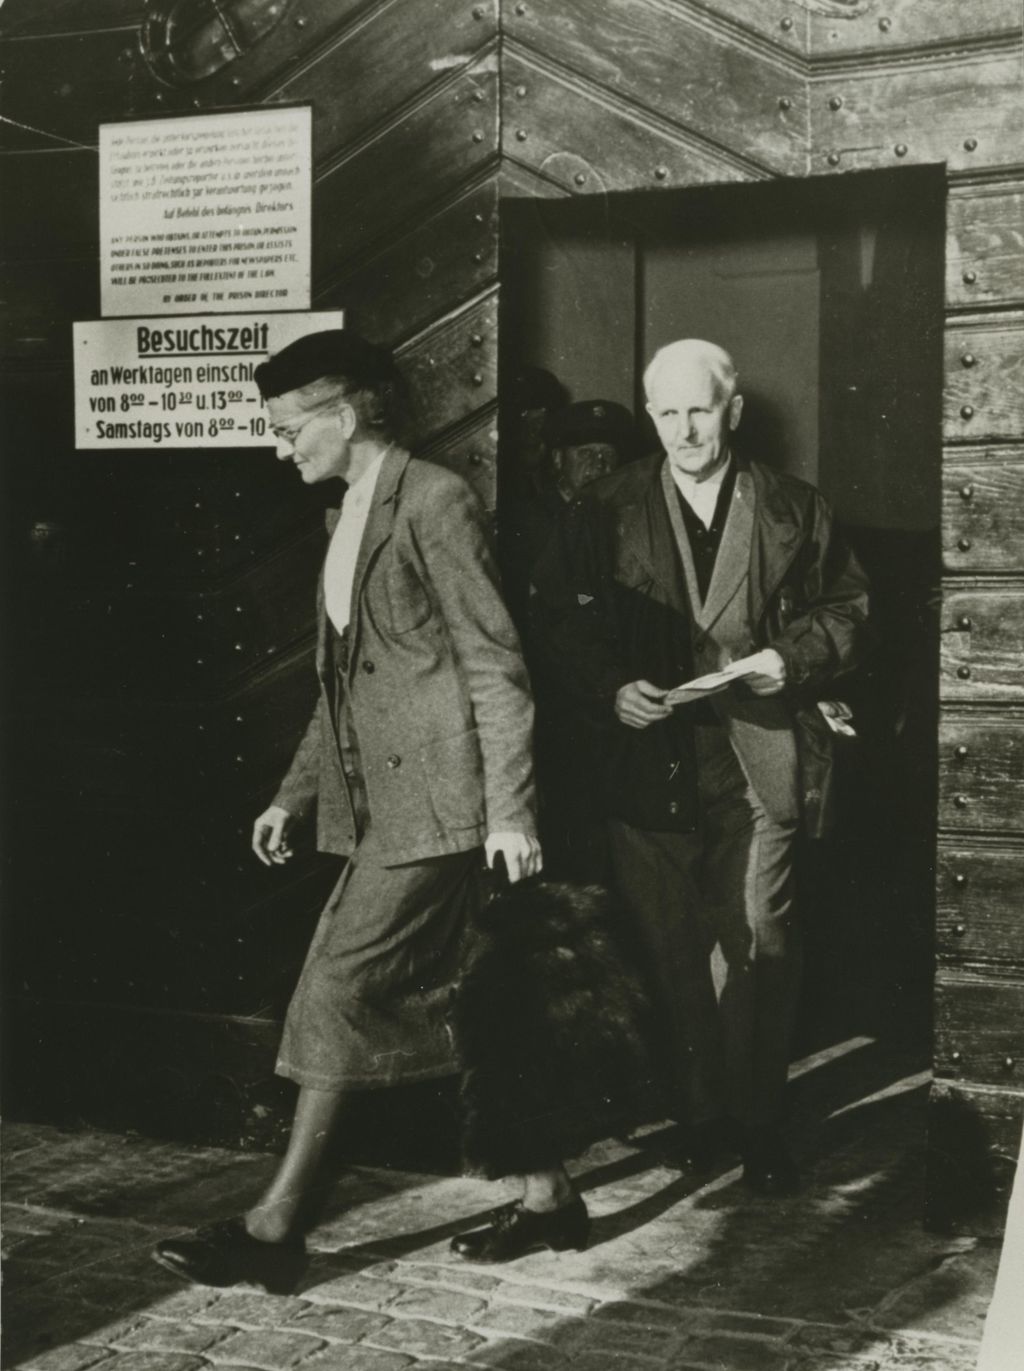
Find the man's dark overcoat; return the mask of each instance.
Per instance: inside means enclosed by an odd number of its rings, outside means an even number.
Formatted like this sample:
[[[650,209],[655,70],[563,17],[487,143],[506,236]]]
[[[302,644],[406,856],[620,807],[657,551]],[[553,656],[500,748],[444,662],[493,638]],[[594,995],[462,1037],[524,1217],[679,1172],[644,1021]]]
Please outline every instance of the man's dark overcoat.
[[[586,719],[592,749],[600,757],[602,800],[605,813],[643,830],[688,832],[698,825],[697,785],[691,708],[678,708],[671,718],[638,731],[618,723],[613,710],[618,689],[638,679],[668,689],[694,677],[695,626],[662,483],[662,453],[631,464],[588,487],[571,507],[537,577],[540,592],[536,620],[539,647]],[[827,826],[832,770],[831,734],[815,703],[831,681],[859,660],[866,642],[867,586],[862,570],[835,525],[829,506],[813,486],[753,461],[736,460],[739,471],[748,472],[755,499],[748,584],[751,653],[770,645],[785,661],[787,681],[784,697],[797,745],[799,795],[805,832],[818,837]]]

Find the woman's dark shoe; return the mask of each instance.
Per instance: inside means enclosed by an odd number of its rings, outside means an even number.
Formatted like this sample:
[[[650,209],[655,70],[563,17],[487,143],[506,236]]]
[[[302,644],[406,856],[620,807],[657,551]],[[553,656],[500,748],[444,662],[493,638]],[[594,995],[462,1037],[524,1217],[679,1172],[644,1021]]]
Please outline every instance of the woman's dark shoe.
[[[293,1288],[306,1263],[305,1245],[300,1238],[278,1243],[263,1242],[251,1236],[241,1218],[233,1218],[199,1228],[190,1234],[162,1240],[153,1247],[152,1256],[157,1263],[189,1282],[222,1288],[241,1283],[251,1283],[263,1286],[270,1293],[286,1293]]]
[[[548,1248],[555,1251],[584,1250],[589,1236],[590,1220],[582,1197],[576,1196],[571,1202],[553,1211],[541,1212],[526,1209],[519,1199],[492,1211],[490,1226],[454,1237],[450,1249],[465,1260],[483,1263],[508,1262],[528,1253]]]

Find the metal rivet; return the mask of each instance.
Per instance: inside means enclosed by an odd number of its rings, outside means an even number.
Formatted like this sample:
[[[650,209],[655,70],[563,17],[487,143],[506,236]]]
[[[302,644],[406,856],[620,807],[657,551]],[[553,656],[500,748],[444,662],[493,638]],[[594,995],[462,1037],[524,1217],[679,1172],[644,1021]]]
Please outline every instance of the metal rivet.
[[[964,887],[969,882],[966,874],[962,872],[957,872],[954,877],[955,884],[959,887]]]
[[[484,142],[484,134],[480,131],[475,131],[472,135],[472,141],[477,144]]]
[[[959,1063],[962,1059],[962,1055],[960,1051],[956,1050],[951,1053],[951,1060],[955,1063]]]
[[[976,283],[977,279],[977,275],[975,271],[971,270],[965,270],[963,273],[962,278],[965,284],[972,285]]]
[[[954,803],[958,809],[964,809],[968,807],[968,796],[959,793],[955,798]]]
[[[398,755],[392,754],[387,758],[386,763],[387,768],[393,770],[398,768],[401,763],[401,759]]]
[[[962,631],[970,631],[972,627],[972,619],[967,615],[961,615],[957,622],[957,627]]]
[[[957,546],[960,551],[965,552],[969,551],[972,546],[972,542],[970,538],[966,537],[962,537],[957,541]]]
[[[574,176],[574,183],[578,186],[583,186],[586,182],[586,176],[581,172],[577,172]]]
[[[518,128],[515,133],[515,137],[517,141],[522,142],[526,141],[528,135],[526,129]]]
[[[478,90],[474,90],[471,97],[473,102],[479,104],[484,102],[484,95],[482,91]]]
[[[476,452],[471,452],[468,457],[469,464],[473,466],[478,466],[482,464],[483,460],[482,456]]]
[[[241,87],[241,78],[236,76],[231,79],[231,84],[233,88],[237,89]]]
[[[960,489],[959,493],[962,500],[967,501],[971,500],[973,497],[975,488],[972,483],[965,483]]]
[[[527,94],[527,87],[524,85],[520,85],[516,87],[515,92],[516,97],[520,99],[525,98]]]
[[[970,420],[974,415],[975,411],[973,406],[969,404],[964,404],[960,410],[961,417],[965,420]]]
[[[470,338],[471,344],[475,347],[479,347],[483,345],[484,339],[480,333],[473,333]]]
[[[164,99],[164,95],[160,92],[156,92],[154,96],[154,102],[158,104],[162,104]]]
[[[485,253],[479,251],[473,254],[473,261],[476,263],[483,263],[485,259]]]
[[[665,180],[668,176],[668,167],[661,165],[657,167],[656,166],[654,174],[656,179],[661,180]]]
[[[953,932],[956,937],[961,937],[965,936],[967,930],[966,925],[962,923],[959,923],[953,926]]]
[[[295,19],[294,23],[296,28],[303,29],[307,26],[307,19],[300,16]]]
[[[784,112],[788,112],[792,107],[792,102],[790,98],[784,96],[779,98],[778,103],[778,108]]]
[[[828,104],[830,110],[837,111],[843,107],[843,100],[841,96],[834,96],[829,99]]]
[[[780,22],[780,27],[785,33],[793,29],[793,18],[786,16]]]
[[[971,368],[975,365],[977,360],[975,355],[970,352],[965,352],[961,358],[962,365],[967,368]]]
[[[971,675],[971,669],[964,665],[957,668],[957,675],[959,679],[965,680],[969,679]]]
[[[485,7],[481,5],[475,5],[472,10],[473,19],[481,20],[485,17],[486,13]]]
[[[375,664],[371,659],[367,659],[362,662],[362,668],[365,674],[373,674],[375,671]]]
[[[523,3],[517,3],[515,7],[515,14],[521,17],[527,13],[527,6]]]
[[[879,29],[884,33],[889,32],[892,25],[892,21],[886,17],[879,18],[878,25]]]
[[[897,157],[903,157],[907,155],[908,149],[907,145],[903,143],[895,144],[894,152]]]
[[[967,746],[963,744],[959,744],[954,750],[954,755],[957,760],[965,760],[969,754],[969,750]]]
[[[840,164],[840,153],[832,151],[834,152],[829,153],[826,159],[828,165],[834,167]]]
[[[484,378],[482,374],[478,372],[472,374],[472,382],[475,386],[479,386],[483,384]]]
[[[978,145],[977,139],[970,137],[965,140],[963,145],[965,150],[969,152],[972,152],[976,150]]]
[[[234,643],[234,651],[239,652],[243,652],[244,648],[243,644],[239,643]]]
[[[1013,1057],[1007,1056],[1003,1062],[1003,1068],[1007,1071],[1012,1071],[1015,1066],[1015,1061]]]

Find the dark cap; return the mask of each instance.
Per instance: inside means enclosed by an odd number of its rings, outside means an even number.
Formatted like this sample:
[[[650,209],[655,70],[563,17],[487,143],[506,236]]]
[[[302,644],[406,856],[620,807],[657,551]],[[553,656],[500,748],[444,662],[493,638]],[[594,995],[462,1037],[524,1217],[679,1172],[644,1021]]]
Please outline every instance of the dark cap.
[[[374,387],[398,379],[397,369],[389,351],[366,340],[350,330],[334,329],[308,334],[287,345],[255,368],[254,375],[263,399],[278,396],[326,377],[342,377],[358,389]]]
[[[629,410],[616,402],[604,400],[589,400],[571,404],[549,414],[545,428],[545,438],[551,448],[563,448],[592,443],[608,443],[615,447],[622,458],[632,458],[636,449],[637,437],[634,422]]]

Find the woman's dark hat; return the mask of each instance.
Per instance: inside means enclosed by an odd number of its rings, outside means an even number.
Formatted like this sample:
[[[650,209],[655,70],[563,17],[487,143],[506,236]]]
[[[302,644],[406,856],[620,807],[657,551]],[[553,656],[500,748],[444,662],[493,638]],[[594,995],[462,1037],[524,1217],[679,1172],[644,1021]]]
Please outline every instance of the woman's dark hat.
[[[308,334],[287,345],[255,368],[254,376],[263,399],[279,396],[326,377],[342,377],[356,389],[370,388],[399,378],[391,352],[346,329],[334,329]]]

